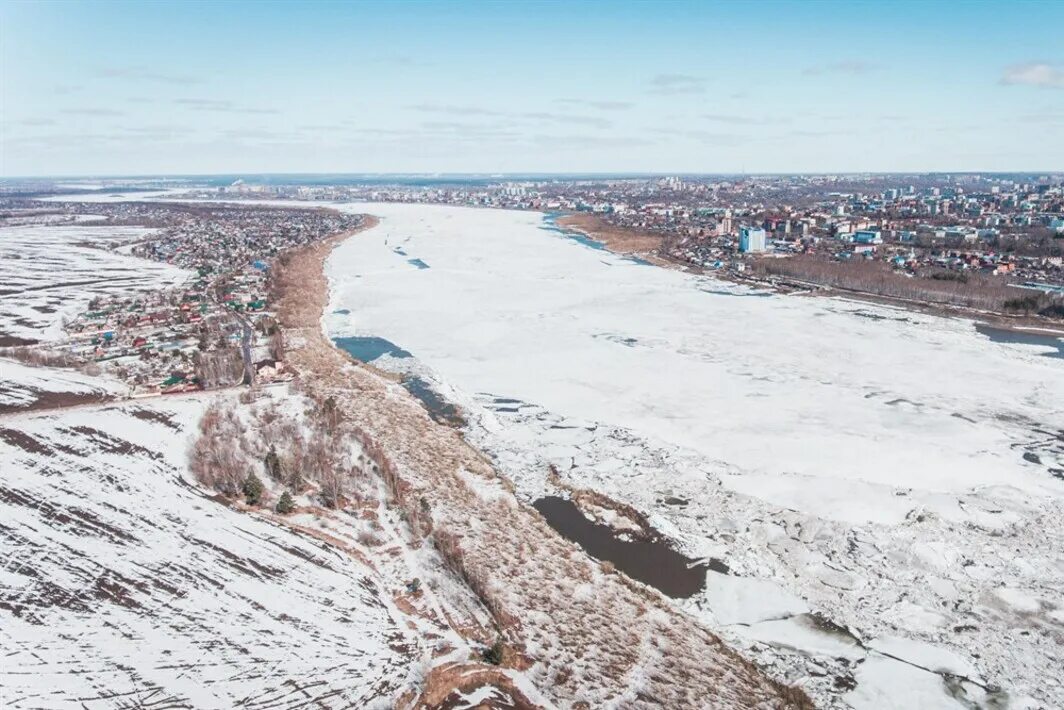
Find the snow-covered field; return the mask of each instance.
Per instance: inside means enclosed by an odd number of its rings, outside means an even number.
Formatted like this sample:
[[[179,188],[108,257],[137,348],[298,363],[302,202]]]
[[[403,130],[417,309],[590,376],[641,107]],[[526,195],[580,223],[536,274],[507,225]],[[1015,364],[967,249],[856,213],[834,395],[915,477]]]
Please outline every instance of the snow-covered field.
[[[186,471],[186,452],[210,398],[199,395],[4,417],[0,422],[0,545],[0,707],[9,708],[195,707],[206,708],[392,707],[398,692],[416,687],[430,660],[467,659],[474,651],[447,623],[478,624],[488,616],[419,541],[411,546],[397,514],[383,507],[356,516],[308,508],[281,521],[267,512],[249,513],[225,506],[197,486]],[[284,407],[302,407],[300,400],[279,390],[273,394]],[[418,595],[404,594],[404,584],[416,576],[424,583]]]
[[[153,230],[138,227],[37,224],[0,227],[0,343],[4,336],[33,340],[55,340],[63,337],[62,321],[83,311],[89,302],[97,295],[157,290],[184,282],[191,275],[184,270],[171,265],[134,258],[109,249],[124,243],[144,238]]]
[[[127,393],[129,389],[119,381],[111,378],[87,375],[74,370],[31,366],[10,359],[0,358],[0,414],[22,410],[74,405],[114,398]]]
[[[801,682],[822,702],[860,707],[948,707],[1001,701],[1000,685],[1014,706],[1061,706],[1064,690],[1057,679],[1064,624],[1064,363],[1037,346],[990,342],[969,323],[833,299],[765,294],[709,278],[652,267],[580,244],[545,225],[539,214],[410,205],[343,205],[383,217],[380,226],[343,243],[328,262],[334,301],[325,325],[333,336],[379,336],[412,353],[414,360],[381,358],[375,365],[416,371],[468,412],[470,440],[491,454],[527,500],[553,492],[546,469],[554,463],[569,484],[599,490],[642,511],[690,555],[723,558],[733,574],[710,573],[706,591],[682,604],[781,677]],[[814,613],[846,628],[833,630]]]

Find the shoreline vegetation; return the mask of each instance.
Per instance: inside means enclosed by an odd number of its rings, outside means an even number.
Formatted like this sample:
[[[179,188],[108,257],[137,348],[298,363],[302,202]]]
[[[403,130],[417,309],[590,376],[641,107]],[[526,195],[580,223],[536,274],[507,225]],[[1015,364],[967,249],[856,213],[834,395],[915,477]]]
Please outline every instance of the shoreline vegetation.
[[[626,707],[740,707],[811,708],[813,704],[803,690],[775,681],[658,593],[617,573],[610,565],[594,561],[551,529],[539,514],[516,499],[512,487],[456,429],[434,421],[416,399],[392,379],[355,360],[332,343],[323,330],[322,317],[331,297],[324,265],[335,246],[378,223],[369,216],[361,228],[283,254],[271,275],[286,358],[308,396],[320,403],[331,397],[341,414],[340,431],[357,438],[373,457],[398,509],[421,539],[431,544],[491,614],[500,640],[489,659],[448,660],[430,669],[418,697],[400,697],[398,706],[436,706],[453,691],[492,687],[503,689],[523,707],[534,706],[518,688],[531,680],[536,691],[551,700],[585,708],[623,701]],[[632,677],[641,677],[639,688],[630,687]]]
[[[780,263],[788,260],[762,259],[754,262],[752,270],[756,275],[736,276],[715,272],[718,277],[739,283],[786,292],[859,300],[937,316],[967,318],[999,329],[1064,337],[1064,323],[1021,312],[1010,313],[988,308],[893,294],[874,289],[872,283],[863,283],[861,278],[844,282],[837,279],[815,279],[802,275]],[[662,253],[665,247],[665,237],[653,233],[610,224],[599,216],[587,213],[575,213],[559,217],[555,222],[566,229],[573,230],[601,243],[610,251],[624,255],[638,256],[658,266],[696,273],[708,273],[704,268]],[[930,283],[936,292],[963,289],[965,285],[922,279]],[[1025,293],[1022,289],[1008,289],[1017,302],[1024,300]],[[1002,301],[1002,290],[1008,287],[994,286],[994,299]],[[884,283],[884,274],[877,272],[871,282]],[[831,269],[823,262],[816,262],[820,272]],[[979,301],[978,294],[971,298]]]

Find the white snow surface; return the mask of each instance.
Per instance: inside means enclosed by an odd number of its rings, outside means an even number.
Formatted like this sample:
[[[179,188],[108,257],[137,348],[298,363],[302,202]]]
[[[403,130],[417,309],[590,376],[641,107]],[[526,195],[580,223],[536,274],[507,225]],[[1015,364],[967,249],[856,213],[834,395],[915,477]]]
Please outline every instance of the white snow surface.
[[[138,227],[119,226],[53,225],[44,224],[0,227],[0,335],[37,340],[57,340],[63,337],[62,320],[80,314],[95,296],[158,290],[185,282],[192,274],[173,265],[136,258],[113,251],[119,245],[144,238],[155,230]]]
[[[31,366],[11,359],[0,357],[0,414],[34,406],[51,395],[71,395],[83,399],[93,398],[102,399],[120,396],[128,391],[128,387],[116,379],[99,376],[90,376],[74,370]]]
[[[69,410],[53,415],[22,415],[0,419],[0,644],[0,705],[6,708],[227,707],[384,707],[409,675],[412,636],[371,568],[310,536],[217,503],[185,478],[185,452],[206,402],[202,396]]]
[[[1047,707],[1064,705],[1062,688],[1043,681],[1057,672],[1064,591],[1064,484],[1054,473],[1064,470],[1064,361],[1035,346],[990,342],[971,323],[832,298],[767,294],[712,278],[644,265],[576,242],[533,213],[416,205],[340,205],[341,209],[380,215],[382,224],[339,245],[326,265],[334,291],[324,325],[332,336],[379,336],[412,353],[414,359],[387,359],[387,367],[414,371],[466,411],[469,440],[490,454],[526,500],[553,492],[546,470],[553,463],[570,484],[601,491],[646,513],[654,525],[693,557],[723,556],[737,579],[681,603],[788,682],[801,682],[825,706],[911,707],[934,691],[928,706],[1002,701],[994,686]],[[806,607],[847,628],[858,641],[850,658],[837,658],[808,644],[783,642]],[[951,658],[950,667],[970,667],[981,683],[949,688],[943,674],[882,656],[859,640],[890,637],[921,644],[921,657]],[[921,673],[909,696],[891,696],[891,687]],[[834,678],[854,680],[859,687],[845,696]]]

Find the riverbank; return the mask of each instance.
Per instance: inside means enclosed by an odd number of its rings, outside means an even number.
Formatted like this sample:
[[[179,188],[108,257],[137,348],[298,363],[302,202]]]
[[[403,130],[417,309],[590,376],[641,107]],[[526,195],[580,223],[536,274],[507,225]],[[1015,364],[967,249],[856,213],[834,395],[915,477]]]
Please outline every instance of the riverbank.
[[[499,667],[474,659],[450,662],[430,669],[421,699],[405,698],[408,703],[432,701],[456,678],[476,676],[481,687],[510,685],[573,707],[599,707],[612,704],[628,707],[812,707],[804,692],[775,682],[659,594],[594,561],[553,531],[533,509],[517,501],[511,487],[455,429],[434,421],[416,399],[400,385],[352,359],[329,340],[320,323],[329,300],[329,285],[323,271],[326,259],[347,234],[288,253],[277,271],[278,311],[288,362],[311,397],[321,400],[332,397],[345,417],[342,425],[366,443],[367,450],[377,452],[379,470],[411,525],[438,549],[493,615],[502,645]]]
[[[1042,544],[1060,505],[1059,473],[1064,453],[1053,433],[1060,428],[1061,361],[1023,343],[994,341],[962,319],[949,320],[832,298],[785,297],[669,269],[653,269],[554,228],[537,213],[391,204],[358,207],[383,216],[380,227],[338,247],[326,265],[332,292],[326,324],[331,337],[374,335],[405,355],[373,360],[379,368],[416,373],[461,410],[468,424],[461,432],[515,486],[518,499],[530,504],[573,488],[596,491],[639,512],[689,560],[720,560],[729,571],[708,570],[703,590],[673,603],[774,675],[802,685],[821,705],[895,707],[948,705],[941,666],[975,679],[962,692],[972,703],[987,693],[973,682],[1002,684],[1014,698],[1055,699],[1038,684],[1051,665],[1052,641],[1037,633],[1011,633],[1024,624],[997,600],[1003,583],[1052,610],[1060,606],[1051,551]],[[893,654],[920,665],[922,652],[952,653],[960,662],[917,671],[858,646],[838,654],[803,614],[818,614],[870,647],[903,637],[913,651]],[[627,532],[639,522],[613,508],[582,512]]]
[[[692,266],[671,258],[661,253],[664,237],[658,234],[611,225],[598,215],[587,213],[572,213],[557,218],[556,223],[559,227],[580,233],[604,245],[606,249],[615,253],[638,257],[655,265],[667,268],[675,268],[683,270],[692,270]]]
[[[883,295],[871,292],[823,285],[810,282],[800,282],[789,279],[761,279],[748,276],[740,277],[717,272],[718,278],[759,288],[792,291],[796,289],[810,289],[802,294],[846,298],[944,317],[969,319],[998,328],[1024,333],[1034,332],[1055,337],[1064,337],[1064,324],[1036,317],[1004,314],[930,302]],[[586,213],[577,213],[560,217],[555,221],[559,226],[579,232],[604,245],[606,249],[618,254],[638,256],[658,266],[702,273],[703,269],[662,253],[663,236],[647,232],[609,224],[599,216]]]

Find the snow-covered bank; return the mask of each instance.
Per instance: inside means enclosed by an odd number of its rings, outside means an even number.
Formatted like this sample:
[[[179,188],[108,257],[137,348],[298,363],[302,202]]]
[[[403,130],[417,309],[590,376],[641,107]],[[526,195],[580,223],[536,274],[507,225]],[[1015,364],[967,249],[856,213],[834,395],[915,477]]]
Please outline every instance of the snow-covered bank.
[[[413,354],[417,367],[469,413],[471,439],[491,454],[529,500],[550,491],[546,464],[555,463],[569,482],[600,490],[638,508],[693,556],[723,557],[742,580],[732,592],[714,586],[687,608],[730,633],[783,675],[802,679],[824,700],[889,703],[899,664],[924,678],[943,703],[956,704],[943,678],[908,657],[901,661],[864,649],[844,664],[777,619],[811,608],[850,628],[865,646],[894,635],[946,647],[974,667],[973,682],[1004,685],[1016,700],[1028,695],[1050,706],[1064,700],[1064,689],[1051,684],[1062,626],[1064,484],[1056,476],[1064,467],[1064,363],[1033,346],[991,342],[968,323],[839,300],[766,295],[714,280],[641,265],[543,230],[537,214],[409,205],[342,206],[382,216],[381,226],[342,244],[328,262],[335,293],[326,326],[334,336],[380,336]],[[953,693],[978,702],[985,692],[971,682]]]

